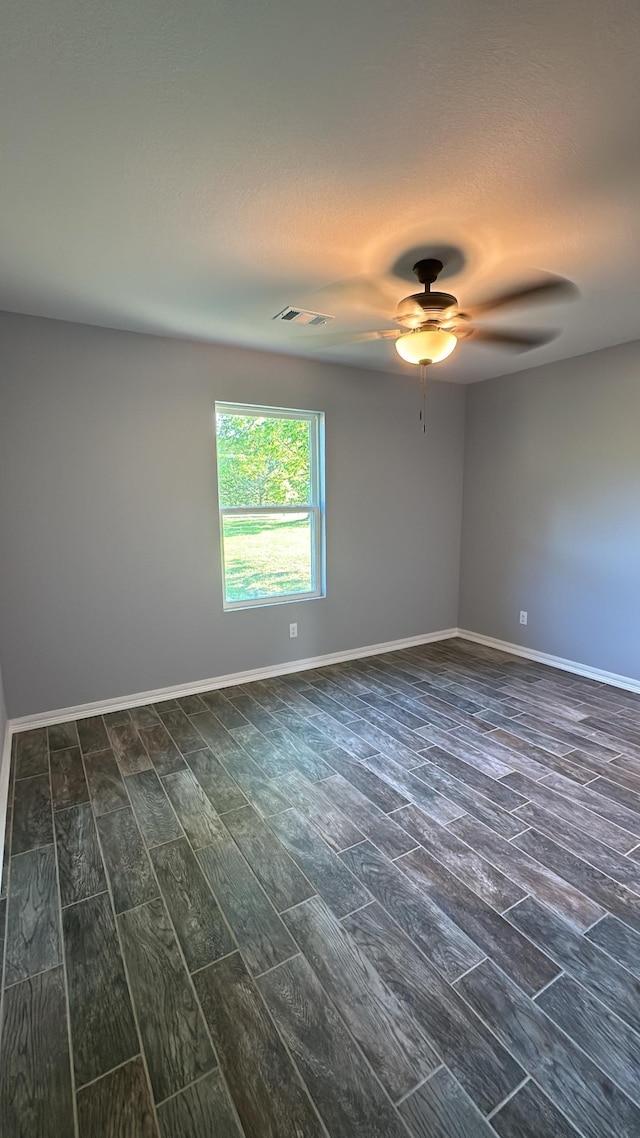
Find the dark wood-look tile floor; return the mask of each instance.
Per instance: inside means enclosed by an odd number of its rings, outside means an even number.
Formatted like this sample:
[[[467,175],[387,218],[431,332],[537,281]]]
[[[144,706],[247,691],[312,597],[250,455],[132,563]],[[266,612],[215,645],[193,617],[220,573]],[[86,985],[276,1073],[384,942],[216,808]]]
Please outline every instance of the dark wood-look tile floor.
[[[633,694],[461,641],[453,640],[18,734],[14,738],[0,915],[2,962],[0,1133],[16,1138],[501,1138],[640,1138],[640,700]]]

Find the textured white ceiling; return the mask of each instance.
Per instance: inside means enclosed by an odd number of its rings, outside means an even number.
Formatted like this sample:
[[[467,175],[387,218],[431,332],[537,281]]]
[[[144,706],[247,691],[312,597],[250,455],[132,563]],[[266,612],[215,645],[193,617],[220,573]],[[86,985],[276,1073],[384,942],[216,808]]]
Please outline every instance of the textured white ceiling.
[[[550,346],[516,357],[466,344],[438,369],[438,378],[467,382],[640,337],[640,82],[640,4],[633,0],[461,0],[456,4],[419,0],[9,0],[3,13],[0,52],[0,307],[15,311],[304,354],[297,340],[309,330],[270,321],[287,304],[327,307],[313,291],[343,277],[387,271],[408,250],[448,243],[461,249],[467,264],[443,286],[466,301],[515,281],[533,267],[574,278],[583,293],[577,303],[511,312],[501,323],[563,327],[563,334]],[[406,370],[390,344],[381,342],[313,353],[386,370]],[[385,322],[335,303],[332,331],[382,326]],[[414,289],[397,279],[397,298]]]

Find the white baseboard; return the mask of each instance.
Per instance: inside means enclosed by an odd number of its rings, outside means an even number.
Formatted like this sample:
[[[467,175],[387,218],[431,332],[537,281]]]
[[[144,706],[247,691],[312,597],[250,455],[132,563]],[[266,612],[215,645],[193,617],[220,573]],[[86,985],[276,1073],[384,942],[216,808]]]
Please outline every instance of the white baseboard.
[[[211,678],[184,685],[173,686],[135,694],[126,697],[109,699],[11,719],[10,726],[12,732],[16,732],[111,712],[199,693],[219,688],[241,684],[379,654],[452,638],[458,635],[458,630],[454,628],[388,642],[349,650]]]
[[[0,754],[0,881],[2,876],[4,843],[7,820],[8,803],[12,729],[9,721],[7,721],[4,733],[4,739],[0,740],[2,747]]]
[[[464,639],[551,666],[593,680],[636,693],[640,693],[640,680],[595,668],[578,662],[566,659],[467,630],[459,629],[457,633],[460,639]]]

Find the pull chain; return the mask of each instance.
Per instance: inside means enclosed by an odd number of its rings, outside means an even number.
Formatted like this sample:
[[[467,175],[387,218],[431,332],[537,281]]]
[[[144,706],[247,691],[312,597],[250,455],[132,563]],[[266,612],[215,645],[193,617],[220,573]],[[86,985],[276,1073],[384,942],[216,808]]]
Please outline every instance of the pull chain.
[[[419,416],[419,420],[422,427],[423,434],[426,434],[426,401],[427,379],[427,368],[429,361],[422,361],[420,364],[420,384],[421,404]]]

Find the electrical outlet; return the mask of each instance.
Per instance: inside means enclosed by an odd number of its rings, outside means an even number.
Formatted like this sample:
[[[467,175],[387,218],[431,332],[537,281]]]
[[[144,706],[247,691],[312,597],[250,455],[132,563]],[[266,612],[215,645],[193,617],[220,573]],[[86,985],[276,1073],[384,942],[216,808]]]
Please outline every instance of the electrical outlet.
[[[522,609],[520,613],[519,621],[521,625],[527,625],[528,621],[528,613]]]
[[[289,634],[290,638],[296,638],[298,634],[298,628],[297,623],[293,622],[295,623],[290,623],[289,628]]]

